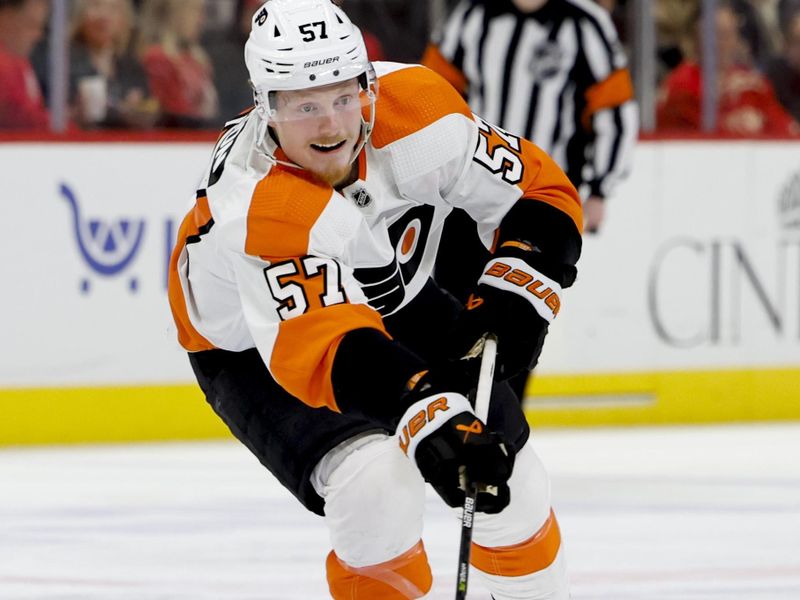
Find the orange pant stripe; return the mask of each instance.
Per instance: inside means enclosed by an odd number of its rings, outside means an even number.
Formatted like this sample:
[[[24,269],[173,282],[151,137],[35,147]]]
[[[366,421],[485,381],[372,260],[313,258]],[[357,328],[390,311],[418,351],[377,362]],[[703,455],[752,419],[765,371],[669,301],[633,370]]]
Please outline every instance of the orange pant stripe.
[[[559,528],[554,514],[551,508],[550,515],[541,528],[529,539],[516,545],[491,548],[472,543],[471,564],[479,570],[492,575],[509,576],[518,576],[527,575],[547,568],[555,559],[560,547],[561,540]]]
[[[352,567],[340,560],[332,550],[329,554],[326,563],[328,583],[332,597],[336,600],[404,600],[420,598],[430,590],[432,585],[432,575],[424,547],[421,540],[408,551],[390,561],[365,567]]]

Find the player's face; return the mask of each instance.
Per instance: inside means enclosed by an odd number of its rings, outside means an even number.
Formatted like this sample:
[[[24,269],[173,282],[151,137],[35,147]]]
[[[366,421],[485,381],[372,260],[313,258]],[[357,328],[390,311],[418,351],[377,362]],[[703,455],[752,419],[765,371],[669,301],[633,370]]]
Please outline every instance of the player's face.
[[[307,169],[331,185],[338,185],[348,179],[353,168],[353,153],[361,132],[361,107],[357,79],[307,90],[277,92],[276,99],[276,112],[271,124],[277,134],[282,149],[290,160]]]

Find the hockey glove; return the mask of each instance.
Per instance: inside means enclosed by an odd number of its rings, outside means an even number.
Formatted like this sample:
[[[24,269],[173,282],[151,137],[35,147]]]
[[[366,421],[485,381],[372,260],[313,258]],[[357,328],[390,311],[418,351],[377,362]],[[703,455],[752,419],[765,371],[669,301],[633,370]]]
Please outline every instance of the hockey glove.
[[[528,243],[516,241],[506,241],[498,250],[485,267],[479,279],[477,289],[470,296],[465,308],[456,320],[451,335],[451,357],[464,356],[485,333],[494,333],[498,339],[498,353],[495,379],[504,380],[535,366],[541,352],[549,324],[559,312],[561,300],[561,285],[536,268],[537,254]]]
[[[511,474],[514,460],[513,453],[497,434],[487,431],[485,424],[477,418],[467,398],[459,392],[436,391],[439,386],[430,373],[425,371],[408,396],[413,401],[400,420],[397,431],[400,448],[408,457],[414,459],[420,472],[450,507],[464,506],[466,481],[478,485],[477,511],[494,514],[499,512],[509,504],[510,494],[507,482]]]

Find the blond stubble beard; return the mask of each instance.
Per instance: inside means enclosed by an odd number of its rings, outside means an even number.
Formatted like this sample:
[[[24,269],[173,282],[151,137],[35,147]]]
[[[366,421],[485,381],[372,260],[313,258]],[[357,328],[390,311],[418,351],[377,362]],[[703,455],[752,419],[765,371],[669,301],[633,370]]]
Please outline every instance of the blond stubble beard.
[[[356,157],[352,162],[345,167],[334,170],[332,169],[326,172],[320,172],[312,170],[316,177],[317,177],[332,187],[341,187],[348,184],[357,179],[358,167],[358,162]]]
[[[312,170],[316,177],[333,187],[335,187],[348,179],[352,170],[352,165],[347,166],[349,167],[323,172],[319,172],[315,170]]]

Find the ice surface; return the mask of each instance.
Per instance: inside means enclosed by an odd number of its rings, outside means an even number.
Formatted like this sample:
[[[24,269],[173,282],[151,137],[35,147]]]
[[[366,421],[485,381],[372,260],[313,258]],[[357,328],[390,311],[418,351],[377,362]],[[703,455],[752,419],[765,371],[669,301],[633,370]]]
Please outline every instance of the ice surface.
[[[109,445],[0,450],[0,599],[5,600],[281,600],[327,598],[323,563],[329,547],[324,521],[303,509],[236,441],[205,443]],[[534,432],[535,446],[552,476],[554,504],[564,536],[574,600],[795,600],[800,599],[800,424],[550,430]],[[435,576],[435,586],[428,598],[453,598],[459,528],[458,521],[431,492],[428,498],[424,538]],[[470,598],[489,599],[488,593],[475,576],[470,579]]]

